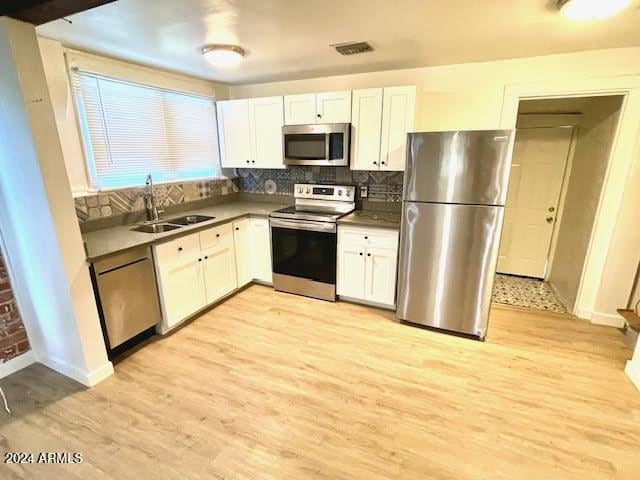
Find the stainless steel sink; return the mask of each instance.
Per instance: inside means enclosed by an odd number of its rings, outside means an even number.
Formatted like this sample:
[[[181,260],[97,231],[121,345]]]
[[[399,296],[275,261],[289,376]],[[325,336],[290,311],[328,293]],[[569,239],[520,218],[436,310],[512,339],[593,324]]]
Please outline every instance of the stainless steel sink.
[[[172,219],[166,221],[173,225],[177,225],[184,226],[197,224],[206,221],[215,219],[215,217],[208,216],[202,215],[189,215],[185,216]]]
[[[156,224],[148,224],[140,225],[131,229],[133,231],[147,233],[161,233],[174,230],[182,227],[178,225],[174,225],[167,223],[158,223]]]

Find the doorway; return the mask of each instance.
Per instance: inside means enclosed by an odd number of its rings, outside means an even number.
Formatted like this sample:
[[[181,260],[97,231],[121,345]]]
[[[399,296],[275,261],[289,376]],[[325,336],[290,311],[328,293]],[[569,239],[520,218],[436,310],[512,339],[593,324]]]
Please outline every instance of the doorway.
[[[619,95],[604,96],[524,100],[519,103],[517,126],[502,238],[500,247],[494,301],[531,308],[573,313],[603,184],[624,96]]]

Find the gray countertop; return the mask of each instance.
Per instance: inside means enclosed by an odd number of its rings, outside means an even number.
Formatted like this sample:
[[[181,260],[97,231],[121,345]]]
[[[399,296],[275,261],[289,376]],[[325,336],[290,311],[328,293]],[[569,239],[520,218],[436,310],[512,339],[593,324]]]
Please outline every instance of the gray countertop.
[[[365,226],[379,228],[393,229],[397,230],[400,228],[401,214],[400,212],[379,211],[367,210],[357,210],[339,219],[337,224],[356,226]]]
[[[270,212],[287,206],[280,203],[248,202],[239,201],[219,204],[184,212],[166,217],[161,220],[166,221],[180,216],[197,214],[215,217],[215,219],[197,224],[183,227],[172,231],[154,234],[150,233],[136,232],[131,230],[135,225],[120,226],[84,233],[83,238],[88,261],[92,262],[102,257],[132,248],[147,245],[174,238],[190,233],[245,217],[268,217]]]

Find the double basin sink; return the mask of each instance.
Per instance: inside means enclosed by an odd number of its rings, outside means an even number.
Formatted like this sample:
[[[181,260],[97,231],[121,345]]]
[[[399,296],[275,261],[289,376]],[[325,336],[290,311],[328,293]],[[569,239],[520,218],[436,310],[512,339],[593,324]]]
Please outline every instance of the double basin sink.
[[[162,233],[178,229],[184,227],[215,219],[215,217],[200,215],[189,215],[181,217],[152,224],[143,224],[130,229],[133,231],[147,233]]]

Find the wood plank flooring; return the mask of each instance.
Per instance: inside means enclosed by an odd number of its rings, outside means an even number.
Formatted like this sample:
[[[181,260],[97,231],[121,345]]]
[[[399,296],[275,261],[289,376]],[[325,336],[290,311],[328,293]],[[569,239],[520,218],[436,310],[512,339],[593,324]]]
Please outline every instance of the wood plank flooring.
[[[640,479],[640,394],[623,374],[624,363],[631,354],[615,329],[596,326],[569,316],[495,306],[485,344],[395,323],[394,313],[341,302],[333,304],[281,293],[262,286],[252,286],[168,337],[154,341],[115,365],[116,374],[93,389],[86,389],[38,364],[1,380],[15,413],[9,419],[0,411],[0,452],[81,451],[85,462],[77,465],[0,465],[1,479],[384,479]]]

